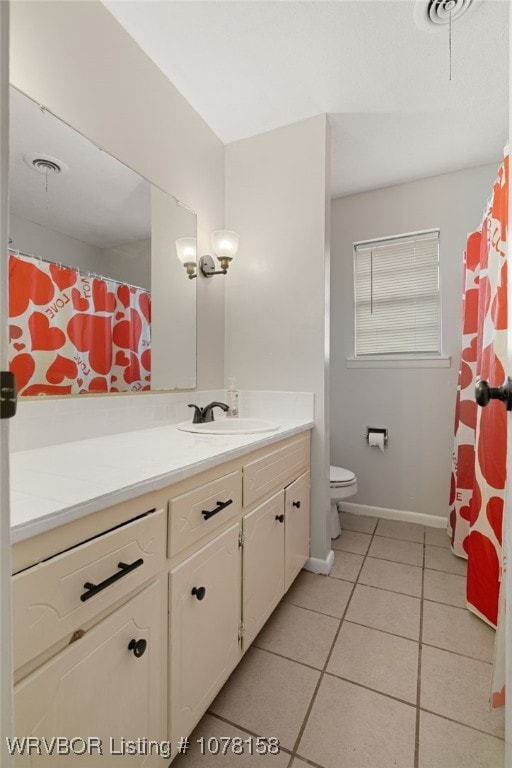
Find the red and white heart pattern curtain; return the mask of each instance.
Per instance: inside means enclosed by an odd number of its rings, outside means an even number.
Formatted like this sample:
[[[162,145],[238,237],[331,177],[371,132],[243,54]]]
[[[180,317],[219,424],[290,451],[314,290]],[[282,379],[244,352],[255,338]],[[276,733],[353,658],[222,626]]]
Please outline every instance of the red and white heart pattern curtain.
[[[18,390],[21,395],[52,395],[150,390],[151,378],[151,299],[149,291],[101,277],[91,276],[70,268],[19,255],[11,255],[9,261],[9,366],[16,376]]]
[[[476,381],[485,380],[493,387],[502,386],[506,376],[507,346],[507,234],[509,161],[508,154],[501,167],[480,229],[468,236],[464,266],[463,338],[455,421],[455,441],[450,501],[449,529],[452,537],[452,551],[468,560],[466,597],[468,608],[493,627],[503,624],[498,615],[503,606],[500,594],[503,566],[502,540],[506,474],[507,442],[507,414],[502,402],[493,399],[485,408],[477,407],[474,393]],[[492,700],[495,705],[500,703],[501,688],[498,679],[501,675],[495,667],[495,682]]]

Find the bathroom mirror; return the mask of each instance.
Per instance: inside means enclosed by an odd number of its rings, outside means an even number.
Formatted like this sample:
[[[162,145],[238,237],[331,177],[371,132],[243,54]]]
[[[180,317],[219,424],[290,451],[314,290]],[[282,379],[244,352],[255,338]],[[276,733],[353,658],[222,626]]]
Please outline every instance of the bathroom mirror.
[[[196,387],[196,280],[189,280],[176,255],[175,242],[179,237],[196,237],[196,215],[171,195],[158,188],[100,148],[11,85],[10,92],[10,161],[9,282],[10,368],[15,372],[20,395],[30,396],[188,389]]]

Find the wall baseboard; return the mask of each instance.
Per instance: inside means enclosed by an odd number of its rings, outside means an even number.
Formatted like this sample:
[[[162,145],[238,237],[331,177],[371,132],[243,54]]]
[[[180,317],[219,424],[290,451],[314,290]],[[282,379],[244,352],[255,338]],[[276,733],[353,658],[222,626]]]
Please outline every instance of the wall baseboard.
[[[328,575],[333,567],[335,558],[334,551],[331,549],[325,559],[315,558],[309,558],[303,567],[306,570],[317,574]]]
[[[352,514],[379,517],[386,519],[418,523],[430,527],[441,528],[445,528],[447,524],[447,517],[432,515],[404,510],[399,510],[379,507],[341,501],[338,505],[338,509]]]

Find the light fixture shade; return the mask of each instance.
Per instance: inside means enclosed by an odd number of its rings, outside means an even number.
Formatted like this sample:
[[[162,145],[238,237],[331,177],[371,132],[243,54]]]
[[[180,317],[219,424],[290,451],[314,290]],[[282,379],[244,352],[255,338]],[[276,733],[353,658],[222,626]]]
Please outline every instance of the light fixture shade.
[[[213,232],[211,237],[212,249],[216,256],[220,259],[231,259],[236,255],[238,248],[239,235],[235,232],[226,230],[219,230]]]
[[[177,256],[181,263],[185,265],[191,263],[196,264],[197,260],[197,249],[196,238],[188,237],[176,239],[176,250]]]

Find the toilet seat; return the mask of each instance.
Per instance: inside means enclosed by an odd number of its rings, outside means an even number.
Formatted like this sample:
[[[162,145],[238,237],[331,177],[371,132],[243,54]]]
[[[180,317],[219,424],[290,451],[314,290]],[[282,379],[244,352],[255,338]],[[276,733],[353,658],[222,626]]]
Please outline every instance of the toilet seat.
[[[351,471],[344,468],[331,465],[330,468],[330,488],[336,488],[350,486],[356,482],[356,475]]]

